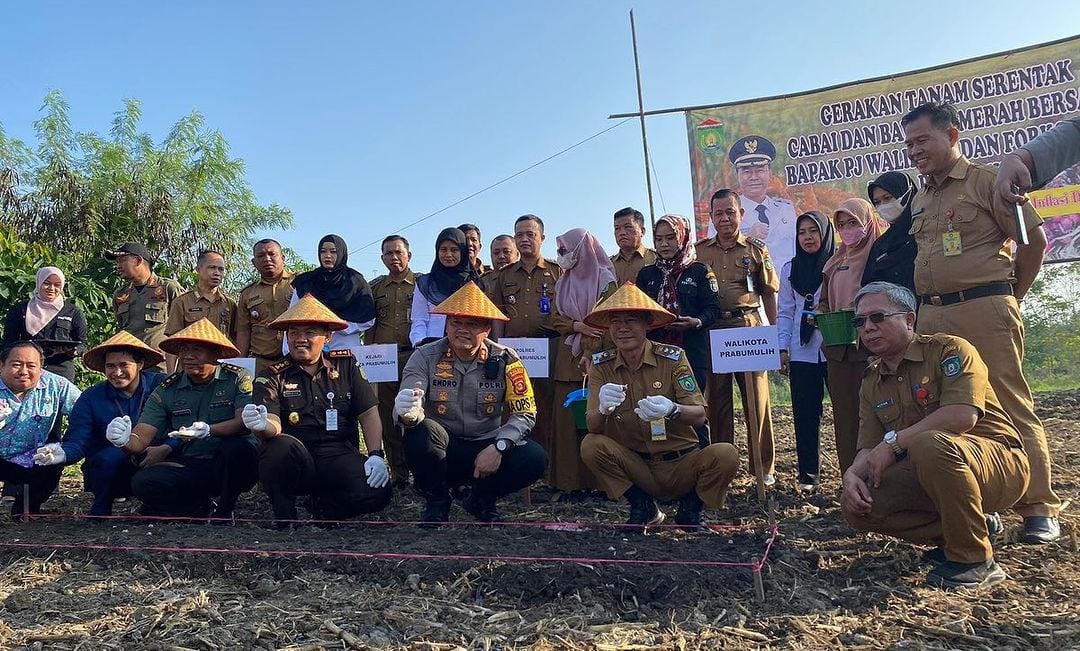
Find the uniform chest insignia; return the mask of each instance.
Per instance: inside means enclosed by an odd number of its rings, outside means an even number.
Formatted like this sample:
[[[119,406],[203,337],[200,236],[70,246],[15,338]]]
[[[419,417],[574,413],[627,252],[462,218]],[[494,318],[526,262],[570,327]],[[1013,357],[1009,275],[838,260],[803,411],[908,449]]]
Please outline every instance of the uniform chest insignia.
[[[608,350],[606,351],[599,352],[592,355],[592,362],[594,365],[609,361],[616,357],[616,351],[612,350]]]
[[[921,405],[925,405],[934,398],[927,388],[920,384],[913,385],[913,392],[916,399]]]
[[[435,377],[446,379],[453,379],[454,376],[453,371],[453,365],[451,361],[443,360],[436,365],[434,373]]]
[[[336,369],[331,369],[329,372],[329,377],[331,380],[335,380],[339,379],[340,375],[340,372]]]
[[[750,256],[744,256],[740,262],[741,266],[745,268],[749,268],[751,261],[751,260]]]
[[[200,306],[193,306],[188,308],[188,311],[197,313],[203,311],[203,308]]]
[[[436,401],[445,402],[449,400],[449,396],[448,391],[440,390],[437,394]]]
[[[695,279],[689,276],[684,276],[681,282],[681,284],[690,286],[697,287],[697,283]]]
[[[250,311],[250,315],[252,319],[258,319],[260,316],[258,309],[254,309]]]
[[[894,403],[892,399],[887,399],[878,403],[874,406],[875,410],[882,410],[887,408],[893,405]]]
[[[436,408],[436,412],[440,415],[444,415],[446,414],[448,410],[448,406],[445,404],[439,404]]]
[[[517,299],[516,295],[512,294],[506,297],[507,303],[512,305],[516,304],[517,300]]]
[[[657,390],[662,388],[662,382],[658,381],[654,381],[652,384],[652,388]]]
[[[294,390],[299,388],[299,383],[284,383],[282,387],[286,390]]]
[[[165,288],[162,286],[158,286],[155,290],[153,296],[156,300],[157,299],[165,298],[166,294]]]
[[[295,425],[299,424],[300,420],[300,416],[299,413],[294,411],[289,414],[288,419],[290,424]]]

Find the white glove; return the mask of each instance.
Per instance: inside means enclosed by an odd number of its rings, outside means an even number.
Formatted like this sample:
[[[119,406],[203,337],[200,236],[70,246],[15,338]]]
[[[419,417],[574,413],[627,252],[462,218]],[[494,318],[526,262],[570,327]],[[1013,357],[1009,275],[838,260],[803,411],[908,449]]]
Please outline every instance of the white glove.
[[[266,406],[262,405],[248,404],[243,408],[242,415],[242,420],[246,428],[254,432],[264,432],[267,428],[268,423]]]
[[[6,421],[9,416],[14,412],[9,406],[6,400],[0,400],[0,428],[2,428],[6,425]]]
[[[423,402],[424,390],[417,388],[409,389],[401,389],[395,399],[394,413],[396,418],[407,420],[415,424],[424,418]]]
[[[634,411],[643,421],[651,421],[661,419],[667,416],[673,411],[675,404],[672,400],[664,396],[655,395],[657,396],[649,396],[638,401],[637,406]]]
[[[388,467],[385,461],[382,457],[374,455],[369,455],[364,467],[368,485],[372,488],[381,488],[387,485],[389,481],[389,472]]]
[[[35,464],[39,466],[44,466],[64,464],[66,460],[66,454],[59,443],[49,443],[37,449],[33,457]]]
[[[210,436],[210,425],[201,421],[196,421],[189,426],[181,428],[168,434],[169,438],[179,438],[193,440],[203,439]]]
[[[598,398],[599,402],[599,410],[602,415],[609,415],[620,405],[626,400],[626,385],[607,383],[600,387]]]
[[[132,426],[130,416],[115,417],[106,427],[106,439],[116,447],[123,447],[129,442],[132,430]]]

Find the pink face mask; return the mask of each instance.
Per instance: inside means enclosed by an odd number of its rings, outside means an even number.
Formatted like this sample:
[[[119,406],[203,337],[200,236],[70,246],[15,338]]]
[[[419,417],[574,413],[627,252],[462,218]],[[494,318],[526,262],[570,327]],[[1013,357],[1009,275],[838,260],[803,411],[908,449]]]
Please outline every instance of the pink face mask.
[[[850,226],[838,230],[842,242],[848,246],[853,246],[857,244],[862,240],[866,233],[866,228],[863,226]]]

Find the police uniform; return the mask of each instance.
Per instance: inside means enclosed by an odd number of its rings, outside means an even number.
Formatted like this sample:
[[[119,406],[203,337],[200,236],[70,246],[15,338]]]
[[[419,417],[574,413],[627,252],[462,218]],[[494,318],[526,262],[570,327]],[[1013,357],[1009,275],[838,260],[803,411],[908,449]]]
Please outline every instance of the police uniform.
[[[610,258],[616,273],[617,283],[620,286],[629,281],[635,282],[642,268],[655,264],[657,257],[655,252],[643,245],[628,255],[621,250]]]
[[[250,433],[225,437],[213,436],[182,443],[164,461],[140,470],[132,477],[132,493],[144,504],[144,513],[154,515],[205,516],[212,497],[218,497],[218,511],[230,513],[238,496],[254,486],[257,476],[256,446]],[[193,383],[184,371],[175,372],[166,378],[151,395],[142,410],[139,422],[156,428],[155,442],[162,441],[168,433],[201,421],[211,425],[232,419],[252,399],[252,380],[245,369],[227,364],[220,364],[209,382],[202,384]]]
[[[225,294],[220,288],[214,288],[211,298],[206,297],[197,288],[179,295],[170,303],[168,319],[164,331],[166,336],[170,336],[205,317],[228,338],[234,339],[236,302]]]
[[[532,271],[527,271],[523,261],[512,263],[498,272],[485,283],[484,288],[490,300],[511,320],[505,324],[504,337],[516,337],[552,338],[558,334],[551,319],[555,311],[555,285],[561,274],[561,270],[555,262],[540,257]],[[537,378],[532,380],[532,387],[535,392],[537,411],[535,425],[532,429],[532,438],[550,452],[554,426],[554,410],[562,407],[554,405],[554,386],[551,378]],[[549,369],[553,367],[552,347],[549,340],[548,352]]]
[[[279,279],[271,282],[261,279],[245,287],[239,294],[235,323],[236,333],[248,333],[248,355],[256,358],[256,372],[259,373],[269,365],[281,359],[282,344],[284,333],[268,328],[268,324],[279,316],[288,308],[292,294],[292,280],[295,275],[285,269]]]
[[[785,199],[767,195],[761,203],[749,198],[745,192],[740,192],[740,203],[746,214],[740,230],[747,236],[756,237],[765,241],[773,257],[774,262],[779,269],[794,257],[795,249],[797,213],[793,204]],[[758,166],[770,167],[777,154],[775,147],[768,139],[757,135],[751,135],[738,139],[729,150],[729,160],[733,167]]]
[[[1050,457],[1043,426],[1035,411],[1031,392],[1023,373],[1023,326],[1018,304],[1013,295],[1014,270],[1010,239],[1015,239],[1015,214],[999,215],[992,210],[995,168],[971,163],[961,156],[940,187],[929,180],[913,199],[911,233],[916,241],[915,287],[922,300],[915,328],[922,334],[942,332],[962,337],[975,346],[990,372],[990,381],[1003,406],[1021,434],[1031,465],[1031,480],[1028,492],[1015,507],[1022,516],[1057,516],[1061,501],[1052,489]],[[1028,231],[1042,222],[1028,203],[1023,209]]]
[[[536,419],[536,408],[530,380],[524,366],[514,351],[491,340],[484,340],[476,359],[466,362],[458,360],[446,337],[416,348],[406,365],[401,382],[402,388],[418,388],[424,391],[424,419],[414,425],[406,425],[404,435],[406,456],[417,490],[430,500],[448,499],[448,488],[473,483],[475,493],[481,493],[493,500],[531,485],[544,474],[546,463],[544,449],[528,437]],[[503,438],[510,444],[497,472],[482,479],[473,479],[475,458],[482,450]]]
[[[118,329],[125,330],[153,348],[158,348],[165,337],[165,328],[169,315],[169,304],[184,291],[175,280],[151,275],[147,283],[141,286],[136,286],[132,283],[117,290],[113,297],[113,309],[117,322]]]
[[[845,511],[844,515],[856,529],[879,532],[920,544],[943,545],[948,560],[961,563],[979,563],[993,558],[984,515],[1011,507],[1024,493],[1030,474],[1021,439],[988,380],[988,371],[975,348],[963,339],[945,334],[915,335],[896,371],[891,371],[877,359],[870,363],[861,389],[859,449],[871,449],[881,443],[886,432],[911,426],[946,405],[969,405],[979,410],[979,419],[971,430],[962,434],[928,430],[904,439],[907,457],[884,470],[879,488],[869,487],[872,503],[870,514],[862,517]]]
[[[408,269],[402,279],[396,280],[387,275],[382,275],[372,281],[371,286],[376,308],[375,325],[364,333],[364,344],[398,344],[399,377],[413,349],[410,339],[411,319],[411,307],[416,287],[415,273]],[[380,414],[383,426],[383,439],[391,472],[396,480],[408,479],[408,471],[400,431],[393,417],[394,400],[400,388],[400,382],[382,382],[377,385]]]
[[[585,463],[595,474],[602,488],[611,499],[619,499],[633,486],[638,486],[654,499],[679,499],[693,490],[711,508],[722,507],[727,489],[739,466],[738,452],[730,443],[718,443],[702,448],[694,428],[688,424],[671,421],[664,422],[662,434],[654,434],[652,425],[637,416],[633,411],[639,400],[654,395],[666,396],[677,404],[704,406],[705,402],[696,381],[685,352],[678,347],[646,341],[641,367],[635,370],[626,365],[621,353],[613,349],[595,354],[588,379],[589,393],[587,408],[588,414],[599,414],[599,389],[607,382],[626,386],[626,399],[605,419],[603,431],[590,431],[582,442],[581,453]]]
[[[720,313],[715,328],[748,327],[762,325],[758,310],[761,304],[760,293],[776,293],[779,288],[779,277],[766,245],[763,241],[738,234],[732,248],[725,249],[715,236],[696,243],[698,260],[710,266],[717,278],[720,303]],[[767,373],[759,371],[751,373],[753,386],[746,387],[746,373],[734,373],[743,402],[744,414],[749,414],[746,405],[747,390],[753,391],[757,415],[757,430],[764,475],[773,474],[775,457]],[[734,414],[732,388],[732,374],[710,374],[707,403],[713,441],[734,443]],[[750,449],[750,468],[753,473],[754,453]],[[756,441],[748,441],[748,446],[757,445]]]
[[[310,494],[313,514],[318,518],[341,519],[384,509],[391,497],[391,487],[373,488],[368,484],[364,467],[367,457],[359,452],[359,416],[378,405],[378,398],[349,350],[333,350],[322,355],[312,376],[290,357],[273,364],[260,374],[255,383],[254,402],[267,407],[267,413],[277,415],[281,423],[281,434],[262,441],[259,454],[259,477],[262,488],[269,495],[278,519],[295,519],[295,500],[298,495]]]

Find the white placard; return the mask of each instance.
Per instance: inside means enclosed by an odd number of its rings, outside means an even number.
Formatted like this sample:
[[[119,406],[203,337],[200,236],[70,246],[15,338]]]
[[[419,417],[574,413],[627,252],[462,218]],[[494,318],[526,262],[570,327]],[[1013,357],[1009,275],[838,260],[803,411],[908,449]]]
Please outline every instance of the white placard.
[[[545,338],[503,337],[498,340],[499,343],[515,350],[522,361],[530,378],[549,378],[549,351],[550,339]]]
[[[349,348],[363,369],[367,380],[372,383],[389,382],[395,382],[399,380],[398,367],[398,344],[381,344],[363,345]]]
[[[767,326],[748,327],[710,330],[710,337],[712,360],[712,372],[717,373],[776,370],[780,368],[777,325]]]
[[[248,371],[249,375],[253,378],[255,377],[256,360],[252,357],[238,357],[234,358],[229,358],[218,360],[222,363],[225,363],[241,367]]]

